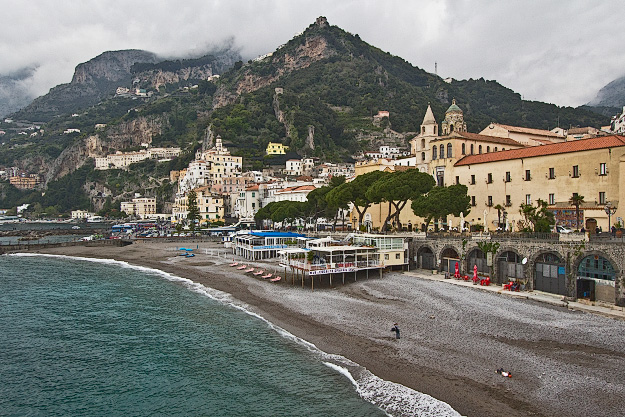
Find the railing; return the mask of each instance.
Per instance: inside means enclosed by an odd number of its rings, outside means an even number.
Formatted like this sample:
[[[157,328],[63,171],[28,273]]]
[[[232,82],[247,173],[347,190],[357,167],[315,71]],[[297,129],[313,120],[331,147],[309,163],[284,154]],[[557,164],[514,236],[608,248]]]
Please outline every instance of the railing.
[[[312,264],[310,263],[291,260],[288,265],[295,268],[300,269],[311,271],[315,271],[335,269],[345,268],[356,269],[361,269],[375,267],[380,267],[382,266],[379,261],[370,260],[368,261],[344,262],[332,263]]]

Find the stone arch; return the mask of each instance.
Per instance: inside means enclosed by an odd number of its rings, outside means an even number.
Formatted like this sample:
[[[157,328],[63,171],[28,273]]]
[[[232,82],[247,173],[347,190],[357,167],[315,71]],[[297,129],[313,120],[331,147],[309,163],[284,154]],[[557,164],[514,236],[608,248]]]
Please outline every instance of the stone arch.
[[[466,258],[465,260],[464,271],[473,271],[474,265],[478,265],[478,272],[489,273],[489,269],[486,262],[486,254],[476,245],[472,245],[466,249]]]
[[[622,272],[614,258],[604,251],[598,250],[591,250],[585,252],[579,256],[572,262],[571,271],[574,275],[575,279],[576,298],[586,298],[592,301],[598,301],[618,304],[623,302],[619,297],[620,291],[620,284]],[[597,277],[587,276],[580,276],[580,268],[585,261],[590,258],[598,263],[602,258],[609,263],[612,271],[606,270],[596,271],[602,273]],[[613,275],[614,287],[611,283],[611,279],[604,280],[602,275]]]
[[[510,279],[517,279],[525,282],[529,275],[528,271],[529,261],[522,265],[522,261],[526,256],[522,254],[514,247],[506,246],[502,248],[501,246],[493,258],[493,273],[494,277],[490,277],[494,282],[501,283],[507,282]]]
[[[425,269],[429,269],[433,270],[436,269],[436,251],[428,244],[423,244],[416,248],[417,268]]]
[[[445,245],[442,249],[439,254],[439,258],[441,262],[442,271],[453,273],[455,268],[455,262],[458,262],[462,271],[462,267],[460,257],[460,253],[457,248],[453,245]],[[454,260],[456,261],[449,261]]]
[[[541,249],[529,256],[527,266],[527,271],[529,274],[527,284],[529,290],[536,290],[565,295],[570,295],[569,286],[566,276],[562,276],[560,266],[566,268],[566,256],[562,254],[557,250],[553,249]],[[537,264],[543,264],[542,271],[537,272]]]

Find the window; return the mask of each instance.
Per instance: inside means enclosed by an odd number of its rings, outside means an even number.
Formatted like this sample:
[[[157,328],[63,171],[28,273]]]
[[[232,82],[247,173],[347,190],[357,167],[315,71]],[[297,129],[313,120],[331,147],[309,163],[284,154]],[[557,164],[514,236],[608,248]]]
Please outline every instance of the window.
[[[482,145],[479,145],[478,149],[478,153],[481,154],[482,154]]]
[[[460,184],[459,180],[459,176],[456,176],[455,179],[455,183],[456,185]]]
[[[465,155],[466,153],[466,147],[465,143],[462,143],[461,147],[461,151],[462,155]]]
[[[471,184],[474,185],[475,183],[475,175],[471,175]]]
[[[439,156],[441,159],[445,158],[445,149],[443,144],[441,144],[440,147]]]
[[[497,152],[498,151],[498,147],[494,147],[494,152]]]
[[[530,205],[532,204],[531,198],[531,194],[527,194],[526,193],[525,204]]]
[[[511,201],[511,197],[510,195],[506,195],[506,199],[505,204],[508,208],[509,207],[512,205]]]
[[[252,198],[256,197],[255,196],[255,192],[252,192]]]
[[[395,255],[395,259],[401,259],[401,255],[400,253],[396,253]]]
[[[255,207],[255,203],[252,203],[252,209],[256,208]]]
[[[505,174],[505,182],[511,182],[511,172],[509,171],[508,170]]]
[[[606,204],[605,192],[599,192],[599,204]]]
[[[550,179],[555,179],[555,168],[549,168],[549,172],[548,177]]]
[[[385,260],[389,260],[389,254],[385,254],[384,257]]]
[[[422,149],[425,148],[425,139],[422,139],[421,142],[421,147]]]
[[[607,175],[607,164],[605,163],[600,163],[599,175]]]
[[[426,156],[425,152],[422,152],[421,154],[421,158],[422,162],[425,162],[426,157],[425,154]]]
[[[490,153],[490,146],[487,146],[486,151],[488,153]]]
[[[551,193],[550,193],[548,197],[548,204],[552,205],[555,204],[555,194]]]
[[[470,146],[470,154],[473,155],[474,153],[474,146],[472,143]]]
[[[525,179],[526,181],[530,181],[531,179],[531,171],[529,170],[525,170]]]
[[[493,180],[492,173],[488,173],[487,176],[487,183],[490,184],[494,181]]]
[[[472,206],[476,206],[476,200],[475,196],[471,196],[471,204]]]
[[[437,149],[438,149],[435,145],[432,150],[432,159],[435,160],[437,159]]]
[[[421,129],[421,133],[424,134],[425,134],[425,126],[422,126]]]
[[[572,177],[574,178],[578,178],[579,176],[579,169],[578,165],[574,165],[572,168]]]
[[[492,196],[488,196],[487,199],[487,204],[490,208],[491,206],[492,208],[493,204]]]

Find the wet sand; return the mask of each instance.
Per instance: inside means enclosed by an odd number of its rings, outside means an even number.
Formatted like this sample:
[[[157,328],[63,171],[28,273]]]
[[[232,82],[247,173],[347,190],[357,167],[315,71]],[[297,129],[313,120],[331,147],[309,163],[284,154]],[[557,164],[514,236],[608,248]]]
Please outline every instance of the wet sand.
[[[216,244],[202,243],[194,258],[177,257],[176,243],[139,243],[124,247],[70,247],[45,249],[45,253],[113,259],[162,270],[228,293],[249,305],[252,310],[291,333],[312,343],[325,352],[341,355],[365,367],[380,378],[399,383],[448,403],[463,416],[608,416],[625,415],[625,382],[621,377],[625,372],[624,322],[538,303],[422,279],[399,272],[355,282],[351,279],[345,286],[336,281],[334,287],[301,288],[300,281],[272,283],[228,267],[232,257],[224,259],[202,253],[202,248],[218,248]],[[390,330],[394,322],[399,322],[402,338],[398,341]],[[513,378],[504,378],[494,371],[501,367],[512,372]]]

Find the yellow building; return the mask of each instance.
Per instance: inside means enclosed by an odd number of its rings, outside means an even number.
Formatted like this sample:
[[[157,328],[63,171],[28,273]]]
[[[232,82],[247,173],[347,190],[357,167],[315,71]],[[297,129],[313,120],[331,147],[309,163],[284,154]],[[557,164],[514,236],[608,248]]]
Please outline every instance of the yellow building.
[[[220,195],[212,193],[209,186],[194,188],[196,195],[196,202],[198,207],[200,218],[200,225],[206,225],[224,219],[224,197]],[[172,211],[172,217],[174,222],[179,222],[185,220],[188,214],[188,195],[177,195]]]
[[[546,201],[556,217],[557,224],[567,226],[573,229],[584,227],[588,230],[594,230],[597,225],[607,232],[609,220],[612,226],[625,215],[625,210],[618,206],[624,200],[625,188],[620,189],[620,182],[625,183],[625,136],[607,136],[524,148],[495,153],[466,156],[454,165],[454,175],[459,178],[461,184],[467,185],[472,207],[471,212],[465,220],[473,224],[482,224],[487,230],[495,230],[500,221],[510,230],[517,230],[522,217],[519,211],[521,203],[534,205],[538,199]],[[575,208],[568,202],[574,193],[583,196],[585,202],[580,207],[580,225],[576,224]],[[609,203],[617,209],[610,220],[604,208]],[[498,212],[494,207],[498,205],[504,206],[506,213]]]
[[[152,214],[156,214],[156,199],[153,197],[145,197],[143,198],[135,198],[130,202],[121,202],[121,206],[120,209],[127,214],[137,216],[143,219]]]
[[[280,143],[269,142],[266,149],[266,154],[269,155],[277,155],[286,154],[286,149],[287,151],[288,147]]]

